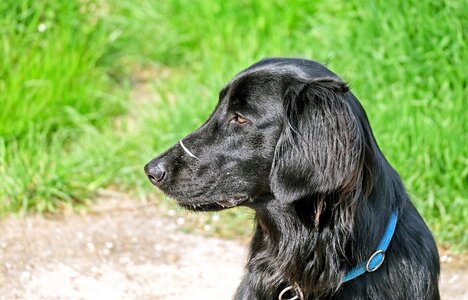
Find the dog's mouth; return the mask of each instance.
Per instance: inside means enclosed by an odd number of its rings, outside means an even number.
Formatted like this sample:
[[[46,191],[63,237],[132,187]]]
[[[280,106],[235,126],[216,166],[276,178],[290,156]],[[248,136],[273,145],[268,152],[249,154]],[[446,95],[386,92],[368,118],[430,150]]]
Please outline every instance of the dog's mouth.
[[[208,202],[199,202],[191,203],[182,201],[178,201],[178,204],[186,209],[194,211],[217,211],[232,208],[238,206],[246,201],[250,198],[247,196],[238,196],[227,199]]]

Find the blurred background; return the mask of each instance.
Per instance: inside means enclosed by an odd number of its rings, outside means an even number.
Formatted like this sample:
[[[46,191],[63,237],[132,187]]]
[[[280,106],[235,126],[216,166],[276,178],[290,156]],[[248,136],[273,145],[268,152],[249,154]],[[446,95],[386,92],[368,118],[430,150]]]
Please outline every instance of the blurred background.
[[[135,199],[162,199],[144,176],[143,167],[146,162],[200,125],[214,108],[220,88],[238,72],[260,59],[273,56],[304,57],[322,62],[347,81],[367,112],[376,137],[383,152],[400,174],[415,204],[433,231],[440,246],[463,252],[467,249],[468,125],[467,119],[468,5],[467,0],[399,1],[329,0],[325,1],[247,0],[236,1],[146,0],[2,0],[0,4],[0,211],[2,215],[33,212],[46,213],[60,211],[66,208],[80,209],[96,199],[101,191],[117,191]],[[215,228],[219,235],[229,237],[249,236],[252,228],[239,225],[251,216],[249,212],[238,210],[222,214],[224,221]]]

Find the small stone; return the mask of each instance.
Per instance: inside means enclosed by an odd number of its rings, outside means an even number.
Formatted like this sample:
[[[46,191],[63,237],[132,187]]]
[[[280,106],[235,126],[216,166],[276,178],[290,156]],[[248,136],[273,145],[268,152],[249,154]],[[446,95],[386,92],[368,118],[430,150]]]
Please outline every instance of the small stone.
[[[177,242],[180,241],[181,237],[180,239],[180,236],[176,235],[173,234],[172,236],[171,234],[169,238],[173,241]]]
[[[95,246],[92,242],[88,242],[86,245],[88,250],[91,252],[94,252],[95,250]]]
[[[171,209],[171,210],[168,211],[167,214],[172,217],[176,215],[176,211]]]
[[[24,281],[25,280],[29,279],[31,274],[29,273],[31,272],[24,271],[22,272],[21,272],[20,276],[20,280]]]
[[[119,258],[119,263],[124,264],[130,261],[129,257],[124,256],[124,257]]]
[[[453,275],[449,280],[449,283],[453,283],[459,279],[460,277],[460,276],[456,274],[457,275]]]
[[[440,259],[441,259],[441,262],[448,263],[452,262],[453,258],[451,256],[447,255],[442,255]]]
[[[178,218],[177,219],[177,224],[179,225],[183,225],[185,221],[184,218],[180,217]]]

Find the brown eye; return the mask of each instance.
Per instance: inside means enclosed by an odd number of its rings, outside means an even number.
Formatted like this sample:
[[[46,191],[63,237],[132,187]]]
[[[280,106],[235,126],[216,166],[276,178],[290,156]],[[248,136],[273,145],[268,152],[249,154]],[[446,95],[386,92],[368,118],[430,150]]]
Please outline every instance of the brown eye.
[[[232,120],[230,121],[233,122],[240,124],[243,124],[247,122],[247,120],[243,117],[237,114],[236,114]]]

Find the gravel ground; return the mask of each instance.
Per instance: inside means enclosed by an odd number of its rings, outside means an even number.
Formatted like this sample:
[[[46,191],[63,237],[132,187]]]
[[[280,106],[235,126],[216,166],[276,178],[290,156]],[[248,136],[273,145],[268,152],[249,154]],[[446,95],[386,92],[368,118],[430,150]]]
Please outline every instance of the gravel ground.
[[[49,300],[62,299],[182,299],[230,299],[240,279],[246,255],[246,246],[239,243],[193,234],[182,233],[179,229],[181,218],[176,215],[168,216],[153,205],[130,200],[118,195],[105,196],[85,214],[67,214],[52,217],[30,216],[25,218],[9,217],[0,222],[0,299],[45,299]],[[441,283],[443,299],[468,299],[468,270],[460,258],[443,254],[443,271]]]

